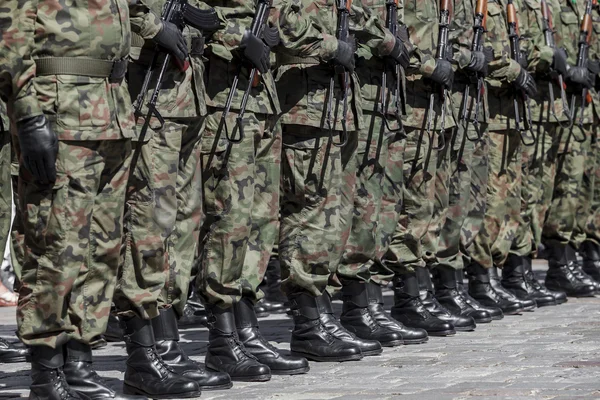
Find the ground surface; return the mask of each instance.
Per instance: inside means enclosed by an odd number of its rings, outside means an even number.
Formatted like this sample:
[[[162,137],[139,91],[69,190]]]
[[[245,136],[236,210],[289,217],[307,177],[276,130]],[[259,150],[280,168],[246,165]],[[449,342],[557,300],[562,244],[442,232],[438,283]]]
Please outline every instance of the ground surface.
[[[557,307],[548,307],[518,316],[508,316],[503,320],[478,326],[476,331],[445,338],[432,338],[425,344],[386,349],[382,356],[366,358],[359,362],[339,363],[311,363],[311,370],[308,374],[290,377],[275,376],[268,383],[235,383],[234,388],[227,391],[203,392],[202,399],[381,399],[396,398],[425,400],[482,398],[527,399],[587,399],[600,398],[600,298],[570,299],[568,303]],[[114,388],[120,388],[124,370],[125,352],[122,344],[112,344],[95,353],[97,369]],[[28,364],[0,364],[0,399],[26,396],[29,382]],[[281,315],[261,319],[261,329],[265,336],[280,348],[288,348],[292,321]],[[183,331],[184,348],[196,360],[203,361],[207,340],[207,330],[199,328]],[[0,309],[0,335],[14,340],[14,309]],[[543,264],[537,263],[536,270],[542,279]],[[386,304],[390,304],[392,299],[390,291],[386,295]]]

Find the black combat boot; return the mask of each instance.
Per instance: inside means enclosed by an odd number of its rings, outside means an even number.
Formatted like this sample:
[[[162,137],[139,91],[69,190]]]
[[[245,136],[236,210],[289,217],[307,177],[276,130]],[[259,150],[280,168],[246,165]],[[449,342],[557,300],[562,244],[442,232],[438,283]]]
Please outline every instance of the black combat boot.
[[[291,311],[294,321],[294,326],[290,346],[292,354],[304,357],[310,360],[316,361],[331,362],[354,361],[362,359],[363,356],[360,349],[357,344],[340,339],[331,334],[325,327],[321,321],[317,304],[317,298],[306,293],[290,296],[290,305]]]
[[[287,355],[282,354],[279,350],[268,342],[261,334],[259,330],[259,326],[252,302],[246,298],[242,298],[241,301],[234,305],[234,314],[238,337],[248,352],[254,356],[261,363],[268,366],[274,375],[291,375],[302,374],[308,372],[310,368],[308,362],[305,358]]]
[[[107,342],[122,342],[124,339],[123,335],[123,331],[120,325],[119,317],[111,313],[109,316],[106,332],[102,335]]]
[[[586,284],[577,277],[577,264],[576,253],[572,247],[555,241],[547,242],[549,268],[545,280],[546,287],[550,290],[555,291],[562,291],[571,297],[593,297],[596,290],[593,285]]]
[[[600,283],[600,246],[594,242],[590,240],[585,240],[582,244],[580,248],[580,252],[583,258],[583,271],[587,274],[598,283]]]
[[[434,288],[429,270],[429,268],[416,268],[416,272],[421,302],[430,313],[441,320],[451,323],[456,331],[472,331],[476,328],[476,324],[473,318],[453,313],[442,305],[438,301],[434,294]]]
[[[177,399],[199,397],[201,392],[200,386],[195,382],[185,377],[176,374],[174,370],[165,363],[157,352],[155,345],[156,341],[154,335],[151,321],[142,319],[138,317],[120,317],[122,327],[124,331],[124,337],[128,356],[124,378],[124,393],[143,395],[153,399]]]
[[[380,325],[396,332],[401,336],[404,344],[420,344],[428,341],[428,334],[424,329],[407,327],[390,316],[384,309],[384,303],[382,289],[379,284],[372,282],[367,282],[367,291],[369,303],[368,307],[372,316]]]
[[[178,326],[181,328],[185,327],[200,326],[207,326],[207,314],[201,299],[196,292],[194,284],[190,284],[190,295],[184,307],[183,313],[180,317],[178,321]]]
[[[220,371],[228,373],[233,381],[239,381],[263,382],[271,379],[271,372],[268,366],[258,361],[245,347],[238,337],[235,322],[235,318],[233,312],[233,307],[224,309],[213,305],[206,305],[206,309],[208,314],[209,338],[209,342],[205,362],[207,368],[216,371]]]
[[[468,266],[469,290],[469,294],[476,300],[485,306],[490,307],[500,308],[505,315],[512,315],[520,313],[524,310],[524,304],[513,296],[508,297],[500,295],[491,284],[490,274],[490,270],[483,267],[477,263],[473,262]]]
[[[92,360],[92,348],[88,345],[71,339],[66,346],[66,352],[67,356],[64,364],[63,371],[70,388],[78,394],[81,398],[89,400],[103,400],[107,399],[122,400],[147,400],[146,396],[124,395],[118,394],[107,386],[103,379],[97,374],[93,367]]]
[[[527,300],[533,300],[538,307],[557,305],[555,298],[550,294],[536,289],[526,278],[525,261],[525,257],[513,254],[509,254],[507,261],[504,265],[502,271],[502,278],[501,282],[502,286],[512,293],[522,301]]]
[[[284,313],[288,310],[285,305],[287,298],[281,290],[281,272],[280,263],[278,257],[272,256],[269,261],[264,279],[259,288],[264,293],[264,297],[257,303],[269,313]]]
[[[532,257],[526,257],[523,259],[523,263],[525,271],[525,278],[529,284],[536,290],[544,294],[552,296],[557,304],[562,304],[568,301],[568,298],[566,293],[562,291],[552,291],[548,289],[540,282],[536,279],[533,272],[532,263]]]
[[[458,286],[456,270],[447,266],[438,266],[432,271],[435,278],[435,297],[439,302],[444,307],[453,314],[468,318],[472,318],[476,323],[488,323],[492,321],[492,317],[487,311],[480,309],[476,309],[471,306],[463,295],[458,289]],[[459,330],[455,322],[455,328]]]
[[[396,331],[380,324],[371,313],[369,309],[369,300],[367,290],[367,284],[363,281],[344,281],[342,289],[343,308],[340,320],[341,324],[349,331],[362,339],[377,341],[383,346],[389,347],[398,346],[403,344],[402,336]]]
[[[61,346],[54,349],[44,346],[31,346],[31,382],[29,400],[81,400],[82,398],[73,390],[70,387],[63,372],[64,360],[63,347]]]
[[[456,270],[456,274],[457,288],[465,300],[467,304],[476,310],[481,311],[485,311],[490,315],[492,320],[500,320],[504,318],[504,315],[502,311],[499,307],[489,307],[485,306],[471,296],[468,291],[466,286],[464,284],[464,270]]]
[[[522,303],[524,311],[533,311],[537,306],[535,300],[531,299],[520,299],[511,292],[502,286],[501,281],[497,268],[494,266],[489,270],[490,282],[491,285],[496,291],[500,296],[510,300],[511,301],[519,301]]]
[[[572,249],[573,252],[575,252],[577,261],[574,265],[573,270],[572,268],[573,275],[586,285],[592,285],[595,289],[595,293],[600,293],[600,283],[595,281],[591,276],[584,272],[583,267],[584,262],[582,255],[581,258],[577,257],[577,253],[572,245],[569,245]]]
[[[429,336],[445,336],[454,335],[456,331],[451,323],[442,320],[431,314],[423,304],[420,298],[418,281],[415,272],[394,277],[394,305],[391,309],[391,313],[392,317],[408,327],[412,328],[423,329],[427,332]]]
[[[197,383],[200,387],[202,391],[228,389],[232,387],[232,383],[228,374],[224,372],[208,371],[200,364],[188,357],[179,344],[180,337],[178,332],[177,317],[174,308],[161,309],[159,316],[151,320],[156,342],[156,348],[158,353],[164,362],[178,375],[183,376]]]
[[[325,328],[335,337],[341,340],[354,344],[359,347],[363,356],[373,356],[381,354],[383,350],[381,345],[378,341],[359,338],[352,333],[345,329],[335,316],[332,305],[330,296],[328,292],[324,292],[322,295],[316,298],[321,322]]]
[[[15,345],[10,343],[4,339],[0,338],[0,363],[9,363],[26,362],[29,355],[29,352],[27,348],[20,346]]]

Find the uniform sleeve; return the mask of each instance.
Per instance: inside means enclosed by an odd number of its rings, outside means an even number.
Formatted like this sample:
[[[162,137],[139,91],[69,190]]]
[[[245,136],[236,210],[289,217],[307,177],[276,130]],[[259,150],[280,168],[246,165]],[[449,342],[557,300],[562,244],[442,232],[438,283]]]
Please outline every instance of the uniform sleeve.
[[[162,23],[159,16],[152,9],[154,5],[156,10],[156,1],[150,0],[130,0],[129,3],[131,30],[140,36],[144,39],[151,39],[155,37],[162,28]]]
[[[350,29],[360,45],[367,48],[374,55],[382,57],[390,54],[394,47],[396,38],[385,26],[385,22],[376,15],[360,1],[355,1],[352,3]]]
[[[474,32],[473,31],[473,23],[466,23],[474,21],[474,10],[466,7],[466,3],[461,1],[455,1],[454,4],[455,16],[460,14],[465,16],[465,23],[463,24],[452,24],[453,29],[451,29],[449,36],[449,41],[452,47],[452,54],[453,62],[457,65],[459,69],[463,69],[468,66],[471,60],[471,50]]]
[[[2,32],[0,46],[0,96],[9,103],[15,122],[34,116],[43,115],[33,83],[36,72],[36,65],[33,58],[35,50],[34,36],[35,30],[35,22],[37,17],[39,0],[16,0],[5,2],[0,11],[0,28]]]

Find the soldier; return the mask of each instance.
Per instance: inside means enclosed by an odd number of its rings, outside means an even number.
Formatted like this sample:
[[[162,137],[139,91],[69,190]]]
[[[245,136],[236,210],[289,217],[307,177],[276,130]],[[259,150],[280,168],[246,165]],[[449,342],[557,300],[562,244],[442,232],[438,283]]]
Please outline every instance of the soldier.
[[[20,151],[19,199],[23,216],[25,256],[22,271],[19,304],[17,312],[18,336],[31,350],[32,378],[30,399],[141,398],[136,396],[119,396],[104,384],[93,369],[91,347],[105,330],[116,279],[121,241],[123,212],[132,138],[135,134],[132,108],[124,78],[130,43],[128,2],[94,3],[84,6],[69,3],[58,8],[56,2],[22,0],[6,3],[2,11],[2,42],[0,53],[0,94],[6,102],[18,138]]]

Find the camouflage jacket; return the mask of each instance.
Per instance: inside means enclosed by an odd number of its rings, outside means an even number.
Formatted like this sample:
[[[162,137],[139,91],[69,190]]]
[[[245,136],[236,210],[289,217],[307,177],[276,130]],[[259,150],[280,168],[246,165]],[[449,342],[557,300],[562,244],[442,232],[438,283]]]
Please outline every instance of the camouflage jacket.
[[[130,30],[128,4],[127,0],[108,0],[101,2],[90,2],[83,6],[78,2],[58,2],[54,0],[16,0],[5,2],[0,11],[1,30],[0,57],[0,96],[9,102],[14,121],[45,114],[60,140],[106,140],[134,136],[134,122],[129,94],[125,83],[110,83],[108,79],[68,75],[36,75],[36,63],[42,58],[95,59],[112,61],[127,58],[130,48]]]
[[[213,34],[208,45],[208,62],[206,75],[207,105],[214,107],[224,107],[234,77],[241,71],[240,80],[232,104],[232,110],[239,109],[243,94],[248,85],[249,67],[243,62],[239,48],[244,33],[250,26],[255,13],[255,1],[227,0],[215,1],[211,0],[206,3],[216,8],[224,27]],[[333,58],[337,49],[335,38],[321,32],[312,25],[310,20],[301,16],[301,0],[275,0],[269,16],[269,25],[278,29],[281,42],[272,52],[303,57],[317,57],[326,61]],[[247,104],[247,111],[266,114],[280,114],[280,107],[274,80],[271,72],[262,75],[259,85],[253,88]]]
[[[440,12],[438,0],[417,0],[404,3],[404,21],[409,29],[411,42],[415,44],[415,51],[412,56],[410,65],[406,72],[407,114],[404,120],[404,126],[420,128],[425,126],[430,94],[434,91],[438,91],[437,87],[428,78],[433,72],[436,66],[435,55],[438,39],[438,25]],[[436,102],[434,106],[435,115],[433,119],[435,125],[434,129],[440,129],[441,123],[439,116],[441,112],[440,107],[442,103],[440,97],[436,94]],[[450,106],[450,101],[446,101],[447,108],[446,113],[445,127],[449,128],[455,125]]]
[[[594,7],[593,16],[593,29],[594,31],[591,39],[590,58],[600,62],[600,7]],[[595,118],[594,123],[597,124],[600,119],[600,93],[593,89],[593,93],[592,97],[593,101],[593,106]],[[594,78],[596,79],[600,79],[600,75]]]

